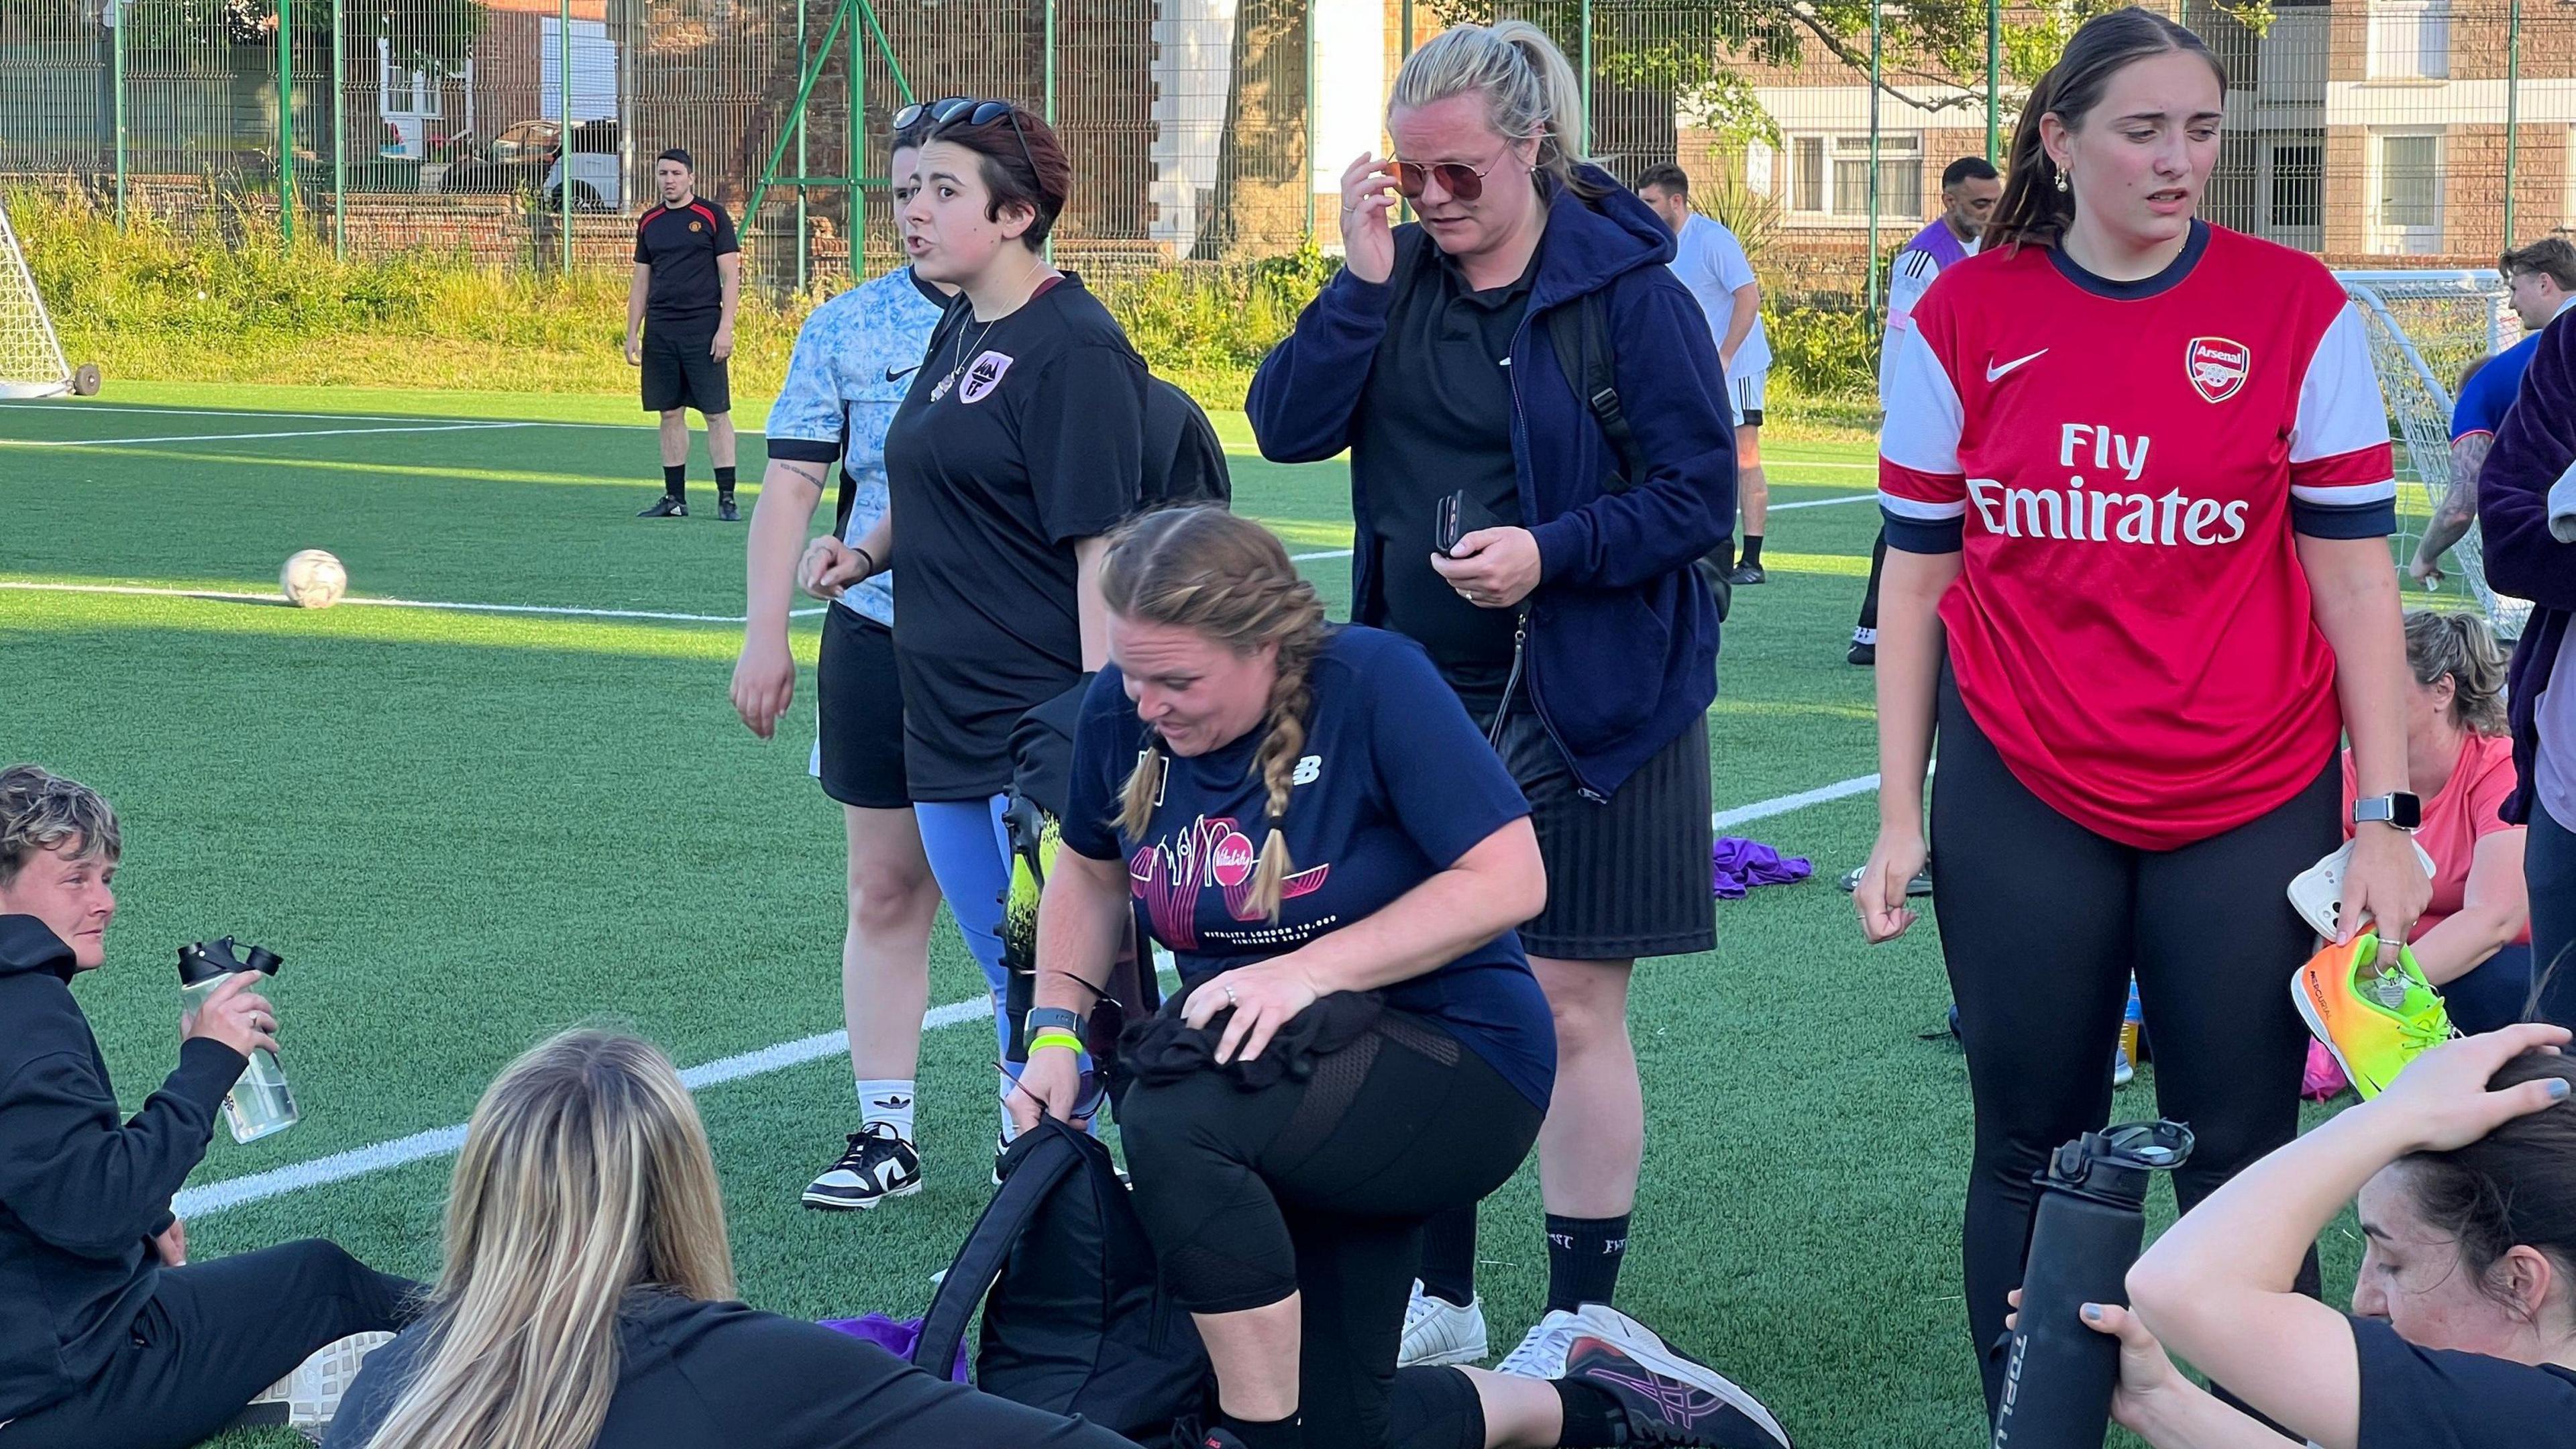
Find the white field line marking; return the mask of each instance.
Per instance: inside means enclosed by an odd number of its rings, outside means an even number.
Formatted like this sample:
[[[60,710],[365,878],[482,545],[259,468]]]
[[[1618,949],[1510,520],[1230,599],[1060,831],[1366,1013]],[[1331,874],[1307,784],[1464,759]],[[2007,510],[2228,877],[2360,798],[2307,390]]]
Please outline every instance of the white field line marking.
[[[685,622],[744,623],[747,617],[658,611],[413,600],[373,597],[343,597],[341,606],[404,608],[512,614]],[[0,589],[272,603],[284,603],[281,594],[135,586],[97,585],[0,580]],[[794,617],[808,617],[825,613],[829,606],[790,610]]]
[[[456,1124],[182,1191],[172,1202],[172,1211],[182,1218],[199,1217],[307,1189],[451,1154],[462,1148],[466,1125]],[[682,1081],[693,1090],[770,1073],[847,1052],[846,1032],[833,1031],[716,1060],[682,1071]],[[1714,818],[1720,826],[1764,818],[1874,788],[1878,777],[1874,774],[1721,812]],[[925,1032],[989,1018],[990,997],[981,995],[930,1009],[921,1020]]]
[[[424,425],[257,432],[208,435],[175,435],[152,437],[46,440],[0,438],[0,446],[27,448],[117,447],[147,444],[204,443],[223,441],[441,432],[446,431],[513,429],[539,425],[523,422],[480,422]]]
[[[1301,562],[1353,557],[1354,549],[1340,549],[1315,552],[1310,552],[1291,555],[1291,562]]]
[[[405,423],[417,422],[420,415],[382,415],[254,410],[195,409],[84,404],[30,403],[0,403],[0,412],[24,409],[76,411],[99,416],[128,415],[198,416],[242,419],[271,418],[313,419],[352,422],[371,421]],[[653,428],[656,424],[642,423],[625,424],[550,420],[508,420],[519,426],[598,429]]]
[[[1841,497],[1784,502],[1774,502],[1769,505],[1770,512],[1829,506],[1835,506],[1878,501],[1878,492],[1872,492]]]

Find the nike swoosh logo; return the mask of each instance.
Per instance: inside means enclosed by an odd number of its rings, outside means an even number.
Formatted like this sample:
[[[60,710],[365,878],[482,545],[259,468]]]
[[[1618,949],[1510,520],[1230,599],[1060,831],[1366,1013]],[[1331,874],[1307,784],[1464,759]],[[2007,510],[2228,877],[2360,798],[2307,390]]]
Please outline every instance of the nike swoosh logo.
[[[1990,360],[1985,372],[1986,379],[1990,384],[2013,371],[2045,354],[2050,349],[2044,348],[2018,359],[1998,365]]]
[[[920,363],[913,366],[900,369],[889,367],[884,370],[884,377],[886,382],[895,382],[919,370]]]

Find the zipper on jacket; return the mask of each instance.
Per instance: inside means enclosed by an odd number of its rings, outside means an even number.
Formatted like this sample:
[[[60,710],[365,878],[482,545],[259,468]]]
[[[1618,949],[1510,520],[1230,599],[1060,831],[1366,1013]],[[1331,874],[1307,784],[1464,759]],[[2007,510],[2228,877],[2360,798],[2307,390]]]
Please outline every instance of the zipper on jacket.
[[[1606,803],[1608,797],[1592,788],[1584,779],[1570,752],[1566,749],[1540,703],[1534,685],[1531,689],[1531,709],[1549,740],[1566,763],[1568,773],[1581,797],[1595,804]],[[1516,464],[1526,464],[1526,449],[1521,440],[1528,434],[1520,390],[1520,368],[1513,367],[1510,380],[1515,428]],[[1523,608],[1516,626],[1515,651],[1509,680],[1516,683],[1523,674],[1532,608]],[[1498,740],[1510,702],[1511,684],[1507,684],[1504,700],[1492,730],[1492,738]],[[1512,350],[1518,354],[1531,329],[1531,315],[1525,310]],[[1523,528],[1530,528],[1525,508]],[[1563,371],[1563,359],[1558,360],[1559,369]]]
[[[1487,732],[1488,744],[1499,752],[1501,737],[1510,714],[1513,695],[1522,678],[1525,657],[1529,618],[1529,610],[1523,609],[1516,617],[1514,651],[1495,716]]]

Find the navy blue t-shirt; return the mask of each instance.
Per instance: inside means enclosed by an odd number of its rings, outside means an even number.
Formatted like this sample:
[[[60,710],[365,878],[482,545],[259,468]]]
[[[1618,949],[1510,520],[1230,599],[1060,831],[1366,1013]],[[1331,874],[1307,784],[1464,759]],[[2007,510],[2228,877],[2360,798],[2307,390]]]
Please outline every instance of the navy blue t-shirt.
[[[1419,644],[1401,636],[1355,625],[1334,628],[1310,670],[1311,718],[1283,825],[1293,866],[1275,925],[1242,905],[1266,829],[1267,795],[1255,764],[1261,729],[1204,756],[1166,758],[1165,788],[1143,839],[1127,838],[1116,825],[1120,793],[1152,731],[1139,720],[1115,665],[1101,670],[1086,699],[1078,729],[1063,845],[1095,860],[1127,860],[1132,893],[1145,906],[1153,937],[1173,952],[1186,986],[1300,945],[1376,913],[1530,809],[1524,797]],[[1388,1005],[1436,1020],[1544,1111],[1552,1089],[1556,1050],[1548,1005],[1512,930],[1442,967],[1383,989]]]
[[[2384,1321],[2354,1318],[2352,1322],[2360,1376],[2359,1449],[2568,1449],[2576,1444],[2576,1372],[2554,1366],[2531,1366],[2475,1353],[2424,1349],[2405,1341]]]

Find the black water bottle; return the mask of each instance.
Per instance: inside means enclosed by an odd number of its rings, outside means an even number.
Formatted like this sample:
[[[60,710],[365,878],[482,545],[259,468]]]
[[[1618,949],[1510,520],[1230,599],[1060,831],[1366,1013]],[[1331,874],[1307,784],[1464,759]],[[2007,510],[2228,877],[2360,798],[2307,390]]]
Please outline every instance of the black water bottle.
[[[2124,1125],[2085,1135],[2059,1148],[2037,1180],[2041,1188],[1991,1449],[2100,1449],[2107,1435],[2112,1395],[2118,1379],[2119,1343],[2084,1323],[2079,1313],[2084,1303],[2127,1304],[2125,1277],[2141,1251],[2144,1229],[2143,1205],[2152,1173],[2180,1165],[2192,1151],[2192,1133],[2181,1124],[2159,1121]]]

